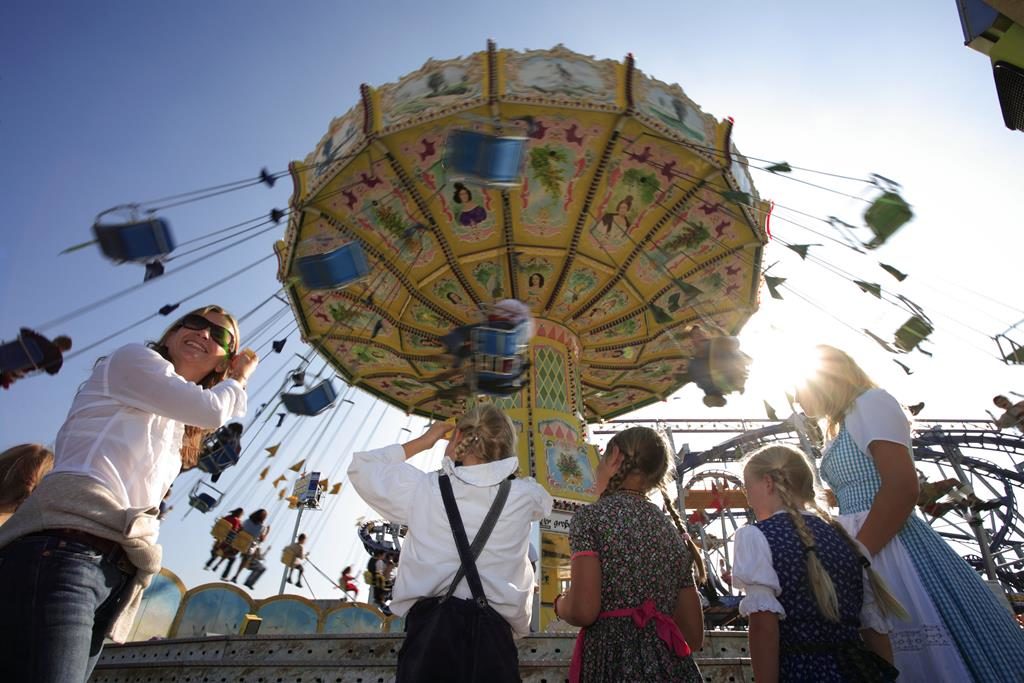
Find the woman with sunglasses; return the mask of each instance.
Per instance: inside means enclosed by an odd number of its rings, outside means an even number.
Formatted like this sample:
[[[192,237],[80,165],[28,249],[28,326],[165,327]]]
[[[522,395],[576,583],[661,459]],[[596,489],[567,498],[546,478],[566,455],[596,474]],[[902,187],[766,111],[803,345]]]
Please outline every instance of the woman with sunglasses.
[[[143,590],[161,566],[161,547],[156,544],[159,503],[180,470],[195,467],[204,435],[246,412],[245,384],[258,362],[251,350],[239,351],[239,325],[225,310],[210,305],[179,318],[154,344],[129,344],[100,359],[78,392],[56,440],[54,468],[0,531],[0,669],[8,680],[43,682],[87,682],[107,636],[120,643],[127,637]]]

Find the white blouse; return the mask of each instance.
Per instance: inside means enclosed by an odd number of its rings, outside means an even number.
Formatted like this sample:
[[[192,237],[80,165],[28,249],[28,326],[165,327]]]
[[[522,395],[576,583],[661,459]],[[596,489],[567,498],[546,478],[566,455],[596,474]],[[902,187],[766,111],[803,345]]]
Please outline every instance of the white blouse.
[[[785,610],[777,598],[781,592],[781,586],[773,564],[772,552],[766,537],[756,526],[748,525],[738,529],[735,534],[734,547],[733,585],[747,593],[738,606],[740,614],[746,616],[755,612],[771,612],[777,614],[781,620],[786,617]],[[890,633],[891,623],[879,610],[866,570],[863,570],[863,601],[860,617],[860,629],[872,629],[879,633]],[[871,556],[862,545],[855,540],[864,556]],[[786,514],[784,510],[774,514]]]
[[[91,375],[80,388],[56,439],[54,471],[88,476],[105,485],[126,508],[156,508],[181,469],[180,450],[185,424],[214,430],[233,418],[245,416],[247,406],[246,392],[236,380],[223,381],[211,389],[206,389],[186,380],[176,373],[172,364],[143,344],[130,344],[120,348],[96,364]]]
[[[870,455],[869,444],[875,441],[887,441],[911,448],[911,436],[910,423],[900,403],[890,394],[883,389],[875,388],[865,392],[856,399],[852,408],[844,420],[844,424],[855,444],[865,454]],[[825,450],[831,447],[831,442]]]
[[[355,489],[366,502],[389,521],[408,525],[409,529],[401,550],[400,564],[390,608],[397,615],[405,615],[419,599],[445,595],[460,565],[460,561],[439,489],[438,472],[424,472],[406,462],[403,446],[396,445],[354,454],[347,472]],[[485,595],[493,608],[508,621],[517,636],[529,634],[535,576],[528,555],[530,524],[550,514],[553,502],[551,496],[531,478],[518,478],[513,481],[504,509],[476,563]],[[442,471],[449,475],[468,539],[472,542],[497,492],[498,484],[518,470],[518,459],[513,457],[484,464],[458,467],[447,456],[442,462]],[[469,599],[472,595],[467,581],[463,579],[454,592],[455,597]]]

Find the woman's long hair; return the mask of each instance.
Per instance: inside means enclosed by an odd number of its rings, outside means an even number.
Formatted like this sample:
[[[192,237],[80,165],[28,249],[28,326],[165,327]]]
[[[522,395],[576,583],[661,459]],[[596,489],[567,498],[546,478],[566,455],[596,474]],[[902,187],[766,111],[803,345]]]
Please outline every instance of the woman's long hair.
[[[877,387],[864,370],[844,351],[828,345],[817,345],[816,350],[819,355],[819,364],[813,376],[804,380],[798,390],[802,394],[808,391],[821,410],[821,414],[814,417],[825,417],[827,422],[826,433],[827,438],[834,438],[838,433],[846,416],[852,408],[857,398],[866,391]]]
[[[16,509],[29,495],[43,477],[53,468],[54,456],[50,450],[39,444],[20,444],[0,453],[0,508],[9,508]]]

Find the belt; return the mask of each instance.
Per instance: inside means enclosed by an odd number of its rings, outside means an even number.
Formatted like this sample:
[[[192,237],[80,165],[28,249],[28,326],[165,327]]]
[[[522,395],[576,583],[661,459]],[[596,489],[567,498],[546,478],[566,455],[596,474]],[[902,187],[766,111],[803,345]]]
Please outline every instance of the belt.
[[[117,555],[124,555],[124,550],[119,542],[100,538],[87,531],[83,531],[76,528],[46,528],[36,532],[31,536],[46,536],[71,543],[79,543],[84,546],[88,546],[100,554],[111,559],[117,559]]]

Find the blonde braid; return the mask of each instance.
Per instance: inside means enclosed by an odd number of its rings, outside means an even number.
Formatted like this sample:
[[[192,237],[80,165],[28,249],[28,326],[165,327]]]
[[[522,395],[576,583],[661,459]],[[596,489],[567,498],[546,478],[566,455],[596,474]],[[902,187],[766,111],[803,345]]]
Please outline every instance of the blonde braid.
[[[666,507],[673,522],[680,532],[685,543],[691,555],[693,567],[696,571],[697,584],[704,585],[707,581],[707,573],[705,564],[700,550],[690,536],[679,514],[669,497],[665,483],[662,481],[657,485],[666,503]]]
[[[808,579],[820,611],[827,620],[839,623],[839,610],[838,599],[832,579],[821,563],[817,553],[817,546],[813,535],[803,519],[802,511],[803,505],[797,507],[783,473],[777,469],[769,473],[775,484],[776,492],[789,516],[802,543],[806,560]]]
[[[848,545],[855,556],[859,558],[867,573],[870,586],[875,595],[876,603],[884,615],[894,617],[901,620],[909,620],[909,615],[904,607],[891,592],[883,578],[874,569],[869,558],[862,552],[861,548],[849,534],[846,529],[816,502],[812,500],[810,504],[814,511],[832,527],[836,530]]]

